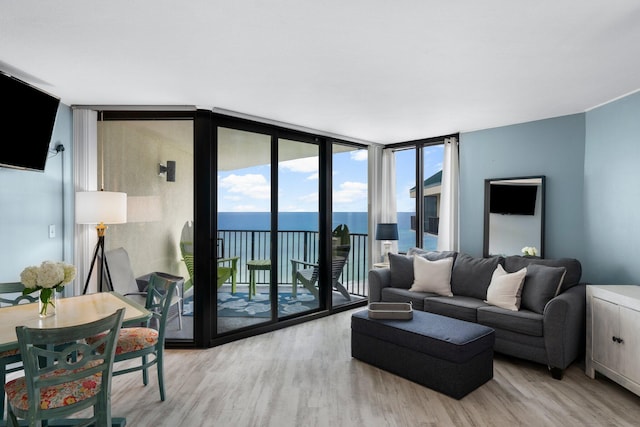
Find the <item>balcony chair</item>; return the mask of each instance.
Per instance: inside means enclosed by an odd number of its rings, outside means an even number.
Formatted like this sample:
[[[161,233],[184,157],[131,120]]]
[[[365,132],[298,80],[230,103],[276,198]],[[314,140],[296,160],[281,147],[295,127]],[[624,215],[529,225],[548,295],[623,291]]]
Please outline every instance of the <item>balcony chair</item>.
[[[7,283],[0,283],[0,306],[15,305],[22,303],[27,303],[36,302],[37,298],[31,295],[22,295],[25,286],[19,282],[9,282]],[[18,349],[14,349],[0,352],[0,379],[3,386],[6,381],[6,374],[23,370],[22,359]],[[0,420],[4,420],[5,399],[4,386],[1,391],[0,410]]]
[[[124,248],[120,247],[105,252],[105,257],[107,261],[114,291],[115,291],[144,306],[146,302],[147,292],[147,287],[152,273],[137,277],[135,277],[127,251]],[[172,298],[172,302],[171,306],[175,308],[169,317],[169,321],[178,318],[178,329],[182,330],[182,305],[181,286],[178,286]],[[172,276],[177,280],[183,278],[178,276]],[[161,273],[167,276],[168,273]]]
[[[147,291],[147,297],[145,307],[152,312],[152,317],[145,327],[136,327],[122,328],[117,339],[116,352],[114,360],[115,364],[113,374],[115,376],[137,371],[142,371],[144,387],[148,384],[148,370],[151,366],[156,365],[161,400],[165,401],[165,394],[163,370],[163,361],[165,334],[169,311],[173,303],[169,296],[175,294],[176,288],[183,279],[176,280],[176,276],[167,275],[163,273],[151,273]],[[135,365],[128,363],[122,365],[126,368],[119,368],[120,362],[140,358],[141,362]],[[87,338],[88,342],[93,342],[101,338],[101,333],[93,337]]]
[[[185,282],[183,298],[185,299],[192,296],[195,273],[194,264],[194,226],[192,221],[186,221],[182,230],[180,244],[181,254],[189,275],[189,279]],[[240,257],[224,257],[224,242],[221,238],[217,238],[217,287],[220,288],[227,280],[231,279],[232,294],[236,292],[237,278],[237,264]]]
[[[351,301],[351,296],[347,290],[339,280],[348,258],[351,247],[349,229],[345,224],[340,224],[333,232],[333,245],[331,265],[331,271],[332,289],[336,290],[342,294],[347,300]],[[292,269],[292,296],[295,298],[297,294],[298,281],[318,299],[319,294],[318,287],[316,286],[319,274],[319,265],[316,263],[311,263],[301,260],[291,259]]]
[[[93,407],[93,415],[90,419],[74,420],[74,425],[83,426],[95,425],[104,426],[112,426],[110,400],[115,345],[125,309],[121,308],[111,315],[97,321],[76,326],[44,329],[22,326],[15,328],[24,365],[25,376],[10,381],[4,386],[8,399],[8,417],[9,425],[18,427],[18,418],[26,420],[29,426],[40,425],[41,420],[63,419],[86,408]],[[89,344],[84,339],[102,332],[102,338]],[[99,346],[103,351],[95,351]],[[39,363],[45,359],[49,363]]]

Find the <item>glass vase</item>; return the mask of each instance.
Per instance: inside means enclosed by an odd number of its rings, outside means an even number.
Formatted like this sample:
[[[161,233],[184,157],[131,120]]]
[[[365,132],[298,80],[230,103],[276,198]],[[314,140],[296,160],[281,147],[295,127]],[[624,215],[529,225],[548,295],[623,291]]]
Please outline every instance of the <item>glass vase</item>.
[[[50,295],[47,299],[44,295],[43,297],[42,290],[38,298],[38,307],[39,317],[44,318],[53,316],[56,314],[57,298],[57,292],[53,289]]]

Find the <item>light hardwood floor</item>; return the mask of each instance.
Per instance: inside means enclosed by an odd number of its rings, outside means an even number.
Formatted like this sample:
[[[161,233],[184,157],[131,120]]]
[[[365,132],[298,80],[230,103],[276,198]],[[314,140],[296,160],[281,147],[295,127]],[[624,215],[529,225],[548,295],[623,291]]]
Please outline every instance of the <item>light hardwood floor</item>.
[[[575,363],[566,371],[563,381],[553,380],[544,366],[499,355],[495,356],[493,379],[461,400],[456,400],[351,358],[350,351],[350,318],[352,311],[205,350],[167,350],[165,376],[167,400],[160,403],[155,370],[150,376],[150,384],[145,388],[138,373],[115,377],[112,392],[112,412],[114,416],[127,416],[127,426],[278,426],[368,426],[561,426],[640,426],[640,398],[601,376],[592,381],[584,373],[582,362]]]

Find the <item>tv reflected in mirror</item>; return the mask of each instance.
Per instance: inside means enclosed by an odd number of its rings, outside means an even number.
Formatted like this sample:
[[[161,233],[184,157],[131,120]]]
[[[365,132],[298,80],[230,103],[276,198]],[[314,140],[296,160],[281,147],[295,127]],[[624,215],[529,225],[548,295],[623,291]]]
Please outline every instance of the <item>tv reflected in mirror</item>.
[[[509,215],[535,215],[536,199],[538,189],[536,185],[511,184],[502,184],[492,183],[490,187],[490,213],[504,214]]]
[[[484,238],[483,256],[499,255],[503,256],[522,255],[522,247],[536,247],[538,257],[544,257],[545,190],[545,176],[530,176],[528,177],[516,177],[489,179],[485,180]]]

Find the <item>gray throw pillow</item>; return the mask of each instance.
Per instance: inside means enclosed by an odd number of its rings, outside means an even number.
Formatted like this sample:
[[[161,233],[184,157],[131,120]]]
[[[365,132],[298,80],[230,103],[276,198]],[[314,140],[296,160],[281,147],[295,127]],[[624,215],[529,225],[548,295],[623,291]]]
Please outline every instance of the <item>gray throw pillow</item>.
[[[430,251],[419,248],[412,247],[407,251],[407,255],[414,255],[419,256],[426,259],[430,261],[435,261],[446,258],[450,257],[454,258],[454,263],[457,253],[458,252],[452,251]]]
[[[455,296],[466,296],[486,300],[488,287],[491,282],[492,276],[498,265],[503,263],[504,258],[497,256],[486,258],[478,258],[465,254],[461,253],[457,255],[453,268],[451,281],[452,287],[452,291]]]
[[[553,267],[566,267],[566,273],[560,290],[560,294],[567,289],[579,283],[581,276],[581,263],[577,259],[571,258],[543,259],[534,257],[512,256],[505,257],[504,267],[507,272],[512,272],[517,271],[532,264],[538,264]]]
[[[414,276],[413,257],[393,253],[389,253],[390,273],[391,279],[390,281],[391,287],[398,288],[409,289],[412,285],[414,281]]]
[[[527,272],[522,293],[521,308],[530,310],[543,315],[545,305],[556,296],[559,290],[566,273],[566,267],[552,267],[539,264],[530,264],[527,268]]]

